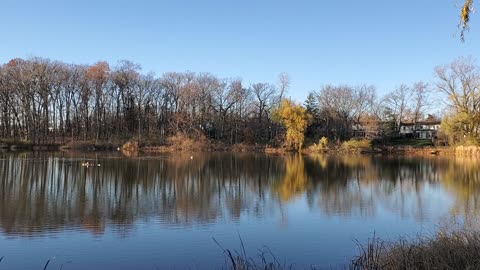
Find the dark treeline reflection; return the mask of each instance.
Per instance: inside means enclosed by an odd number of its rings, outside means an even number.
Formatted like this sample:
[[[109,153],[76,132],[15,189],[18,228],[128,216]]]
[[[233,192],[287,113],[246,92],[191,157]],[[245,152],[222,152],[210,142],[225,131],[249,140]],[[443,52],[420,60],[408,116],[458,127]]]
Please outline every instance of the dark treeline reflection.
[[[438,186],[441,178],[441,168],[446,161],[431,159],[399,158],[387,157],[348,156],[344,157],[330,158],[323,156],[305,159],[305,170],[313,187],[307,193],[308,203],[313,207],[317,206],[327,214],[336,215],[349,215],[356,214],[367,217],[375,215],[379,206],[389,210],[403,217],[413,217],[420,220],[427,218],[425,212],[429,206],[429,192],[424,189],[425,186],[434,187]]]
[[[394,214],[422,221],[428,219],[433,206],[429,196],[435,191],[440,191],[452,198],[452,212],[466,217],[476,212],[480,205],[480,171],[473,161],[435,158],[428,159],[355,156],[344,157],[322,156],[307,157],[296,155],[274,156],[250,154],[196,154],[192,157],[186,154],[133,158],[64,153],[0,154],[0,225],[4,234],[32,236],[66,230],[88,230],[95,234],[102,234],[107,227],[121,233],[127,233],[133,228],[136,221],[157,221],[167,227],[205,225],[223,222],[237,222],[244,216],[251,218],[275,217],[280,211],[282,216],[286,215],[284,206],[295,200],[305,200],[308,209],[321,211],[324,215],[373,217],[378,214],[380,208]],[[80,162],[88,159],[94,159],[102,166],[90,168],[81,167]],[[313,210],[312,215],[319,215]]]

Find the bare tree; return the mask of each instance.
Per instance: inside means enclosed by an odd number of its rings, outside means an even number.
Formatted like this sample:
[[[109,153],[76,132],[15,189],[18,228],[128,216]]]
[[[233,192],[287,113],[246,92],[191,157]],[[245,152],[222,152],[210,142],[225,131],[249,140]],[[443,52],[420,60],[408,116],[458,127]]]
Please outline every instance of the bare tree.
[[[284,97],[284,96],[289,88],[290,86],[290,75],[289,77],[288,73],[282,72],[284,73],[280,73],[278,77],[279,91],[278,95],[279,103]]]
[[[415,124],[419,119],[421,119],[424,113],[424,112],[430,104],[429,96],[430,92],[429,85],[423,82],[418,82],[416,83],[415,83],[412,89],[413,95],[412,100],[413,98],[413,109],[412,107],[413,115],[413,120]]]
[[[275,96],[276,92],[275,87],[267,83],[256,83],[251,85],[252,92],[256,99],[255,105],[257,109],[257,116],[260,122],[262,122],[265,116],[268,120],[268,111],[270,106],[272,102],[276,97]]]
[[[392,92],[385,97],[385,102],[390,110],[392,111],[395,117],[396,121],[396,130],[400,127],[402,121],[406,120],[405,118],[411,98],[411,89],[407,85],[403,84],[398,87]]]
[[[327,85],[315,94],[317,97],[320,110],[320,115],[323,115],[323,124],[329,132],[328,136],[337,139],[347,139],[351,134],[352,126],[354,122],[359,122],[361,117],[367,114],[370,109],[375,98],[375,88],[372,86],[368,86],[364,85],[356,88],[344,85],[340,86],[335,86]]]
[[[472,58],[459,58],[448,65],[440,66],[435,69],[437,77],[437,81],[436,86],[439,92],[443,93],[448,97],[450,108],[450,121],[443,123],[447,127],[450,125],[451,132],[460,132],[463,138],[476,142],[480,131],[480,68],[477,66]]]
[[[169,136],[180,132],[192,138],[202,136],[232,144],[245,141],[249,143],[275,143],[274,138],[281,138],[283,130],[280,125],[271,121],[271,112],[285,96],[290,84],[289,76],[285,73],[279,75],[277,86],[267,83],[254,83],[245,88],[241,79],[224,79],[207,73],[179,72],[168,72],[157,77],[153,74],[143,74],[139,65],[129,61],[120,61],[115,67],[101,61],[90,65],[67,64],[42,58],[16,59],[0,66],[0,138],[22,139],[35,143],[48,143],[57,142],[60,137],[62,142],[82,140],[107,141],[124,141],[132,138],[162,142]],[[344,134],[348,133],[348,123],[370,111],[370,100],[374,98],[374,89],[368,85],[356,88],[346,87],[338,87],[333,90],[323,89],[328,106],[323,106],[324,111],[335,112],[335,125],[344,127]]]

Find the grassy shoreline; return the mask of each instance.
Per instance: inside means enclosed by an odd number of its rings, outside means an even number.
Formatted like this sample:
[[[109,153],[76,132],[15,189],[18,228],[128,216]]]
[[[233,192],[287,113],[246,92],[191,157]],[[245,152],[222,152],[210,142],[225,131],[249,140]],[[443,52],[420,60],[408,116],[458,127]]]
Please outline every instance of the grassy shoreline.
[[[382,154],[386,155],[390,154],[407,155],[447,155],[476,156],[480,155],[480,147],[474,149],[471,147],[462,147],[459,151],[459,147],[434,147],[430,146],[426,147],[396,146],[394,147],[388,146],[383,147],[377,147],[369,149],[345,149],[332,147],[327,149],[317,150],[312,150],[307,147],[301,150],[301,154],[333,154],[338,153],[342,154],[346,153],[355,154]],[[143,153],[164,153],[187,152],[244,152],[267,153],[291,153],[296,152],[289,149],[281,147],[273,147],[269,145],[253,145],[237,144],[233,145],[217,144],[198,147],[183,147],[175,145],[147,145],[129,149],[132,151]],[[72,151],[70,150],[91,152],[98,151],[117,151],[122,149],[122,144],[116,143],[111,143],[79,142],[63,144],[43,144],[21,143],[0,143],[0,151],[8,151],[12,152],[19,151]]]
[[[177,138],[162,144],[139,144],[134,141],[123,142],[117,141],[106,142],[84,141],[75,141],[63,143],[55,143],[35,144],[28,142],[5,140],[0,140],[0,151],[80,151],[90,152],[101,151],[115,151],[126,150],[128,156],[140,153],[164,153],[187,152],[241,152],[264,153],[293,153],[292,149],[264,144],[245,144],[241,143],[232,145],[220,143],[212,143],[208,141],[196,141],[189,139],[181,138]],[[436,155],[443,156],[480,157],[480,146],[433,146],[420,142],[416,144],[409,142],[398,142],[394,144],[374,145],[345,148],[344,145],[330,145],[326,147],[316,147],[316,144],[311,144],[302,149],[301,153],[306,155],[317,154],[353,154],[376,155],[403,155],[426,156]]]
[[[441,269],[480,269],[480,231],[474,230],[461,229],[453,231],[440,230],[435,236],[421,236],[411,239],[400,238],[394,241],[383,240],[375,235],[365,243],[357,243],[358,249],[358,254],[351,259],[350,262],[340,267],[340,269],[359,270],[399,270],[410,269],[414,270]],[[306,269],[328,269],[327,266],[318,267],[314,266],[298,266],[281,262],[269,249],[262,250],[254,257],[247,256],[242,243],[240,251],[226,249],[222,248],[225,258],[227,269],[238,270],[261,270]]]
[[[480,269],[480,231],[474,230],[461,229],[456,231],[447,231],[441,230],[433,237],[418,237],[412,240],[400,239],[393,242],[389,242],[376,237],[369,240],[366,245],[360,245],[360,253],[357,257],[353,259],[349,269],[358,270],[383,269],[387,270],[408,269]]]

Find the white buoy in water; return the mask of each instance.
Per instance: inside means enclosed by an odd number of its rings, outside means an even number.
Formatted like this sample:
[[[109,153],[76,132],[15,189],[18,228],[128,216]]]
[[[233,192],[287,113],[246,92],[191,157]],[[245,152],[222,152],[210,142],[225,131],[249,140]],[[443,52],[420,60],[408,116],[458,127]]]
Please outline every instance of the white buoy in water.
[[[190,160],[193,160],[193,156],[189,157],[192,159]]]

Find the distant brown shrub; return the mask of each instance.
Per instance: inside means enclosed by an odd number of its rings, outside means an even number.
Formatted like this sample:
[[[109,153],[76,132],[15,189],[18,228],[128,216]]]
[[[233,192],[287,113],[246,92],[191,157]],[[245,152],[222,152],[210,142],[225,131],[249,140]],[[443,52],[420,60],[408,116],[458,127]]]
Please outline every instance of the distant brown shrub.
[[[209,141],[203,134],[199,135],[196,135],[195,138],[192,138],[187,135],[183,133],[178,133],[175,135],[170,137],[166,139],[167,144],[176,150],[199,151],[208,149],[212,146],[211,145]]]
[[[139,145],[138,141],[129,141],[122,145],[121,150],[122,154],[123,154],[128,157],[134,157],[138,156],[139,149]]]
[[[129,141],[125,143],[121,148],[123,151],[134,152],[139,150],[139,145],[138,141]]]

